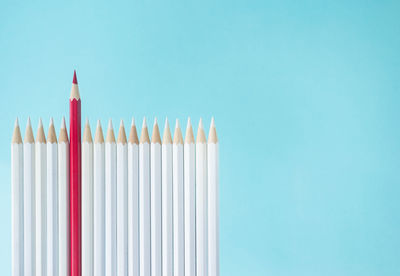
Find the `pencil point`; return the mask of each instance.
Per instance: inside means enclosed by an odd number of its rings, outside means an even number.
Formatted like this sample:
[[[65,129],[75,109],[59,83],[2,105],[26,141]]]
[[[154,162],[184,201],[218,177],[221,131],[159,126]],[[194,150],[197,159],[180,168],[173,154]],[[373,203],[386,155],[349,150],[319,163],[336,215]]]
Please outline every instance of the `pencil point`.
[[[185,139],[185,143],[194,143],[194,136],[192,127],[190,117],[188,119],[186,130]]]
[[[31,126],[31,121],[29,116],[27,122],[27,127],[30,126]]]
[[[134,117],[132,117],[131,127],[129,137],[129,143],[132,144],[139,144],[139,142],[138,138],[137,131],[135,123]]]
[[[112,119],[109,119],[108,128],[108,129],[112,129],[113,127],[112,123]]]
[[[206,139],[204,130],[203,125],[201,117],[200,119],[198,129],[196,141],[196,143],[205,143],[207,142]]]
[[[176,119],[176,124],[175,129],[180,128],[179,119]]]
[[[203,124],[202,118],[200,118],[199,123],[199,128],[200,128],[204,129]]]
[[[12,143],[20,144],[22,143],[22,139],[21,135],[20,130],[18,119],[19,118],[16,118],[15,125],[12,138]]]
[[[50,121],[48,134],[47,138],[48,136],[47,142],[50,143],[57,143],[57,138],[55,130],[53,118],[51,116]]]
[[[146,117],[144,117],[142,125],[142,128],[147,128],[147,126]]]
[[[24,142],[25,143],[33,143],[35,142],[34,139],[31,123],[30,117],[28,117],[26,129],[25,133]]]
[[[183,144],[183,139],[181,129],[179,124],[179,120],[177,118],[176,123],[174,134],[174,138],[173,143],[176,144]]]
[[[154,125],[152,126],[154,126],[158,125],[156,116],[154,120]]]
[[[84,127],[83,142],[93,143],[91,142],[93,142],[91,132],[90,123],[89,125],[89,121],[90,120],[86,119],[85,128]]]
[[[161,144],[161,139],[159,129],[157,122],[157,119],[155,118],[152,134],[151,144],[152,143],[157,143]]]
[[[215,122],[214,117],[212,117],[211,122],[211,127],[215,127]]]
[[[165,144],[172,144],[172,140],[168,118],[166,118],[165,123],[163,138],[163,139],[162,143]]]
[[[50,119],[49,127],[50,126],[52,126],[53,125],[54,127],[54,121],[52,116]]]
[[[141,135],[140,139],[140,143],[149,143],[150,141],[148,133],[147,125],[146,121],[146,117],[144,117],[142,127]]]
[[[40,117],[39,120],[38,128],[43,127],[42,120]]]
[[[218,138],[217,136],[215,124],[214,117],[212,117],[210,128],[209,132],[208,143],[216,143],[218,142]]]
[[[121,120],[119,130],[117,141],[117,143],[119,143],[126,144],[127,140],[124,126],[122,118]]]
[[[66,128],[65,118],[63,115],[62,119],[60,131],[59,138],[59,144],[62,143],[66,143],[70,142],[68,140],[68,136]]]
[[[113,129],[112,120],[110,119],[109,121],[107,133],[106,142],[111,143],[115,143],[115,137]]]
[[[131,122],[131,127],[134,126],[135,126],[135,120],[133,116]]]
[[[97,122],[97,124],[95,136],[95,141],[93,142],[98,143],[104,143],[104,138],[102,129],[101,124],[99,119]]]
[[[77,80],[76,71],[77,70],[74,70],[73,81],[72,83],[74,84],[78,84]]]
[[[39,143],[46,143],[46,139],[45,137],[42,121],[40,117],[39,119],[39,123],[37,133],[36,142]]]

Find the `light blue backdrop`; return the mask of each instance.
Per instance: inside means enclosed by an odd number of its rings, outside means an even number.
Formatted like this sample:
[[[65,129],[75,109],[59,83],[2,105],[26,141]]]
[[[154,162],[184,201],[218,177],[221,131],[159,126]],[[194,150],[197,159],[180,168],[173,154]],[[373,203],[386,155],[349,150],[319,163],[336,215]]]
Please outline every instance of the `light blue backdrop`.
[[[160,120],[180,118],[185,127],[187,115],[192,117],[196,127],[199,117],[205,118],[207,131],[211,116],[215,116],[220,140],[221,275],[400,275],[400,110],[400,5],[398,1],[166,1],[134,1],[107,3],[103,1],[28,1],[6,1],[1,2],[0,15],[0,119],[1,123],[0,142],[0,217],[3,222],[0,228],[0,263],[3,275],[10,275],[10,142],[14,120],[18,115],[24,133],[27,117],[31,115],[35,129],[40,116],[47,126],[50,116],[54,116],[58,126],[62,115],[68,115],[68,101],[73,69],[77,69],[83,103],[83,119],[88,115],[93,129],[96,119],[101,118],[104,128],[108,118],[113,118],[115,127],[121,117],[127,124],[133,115],[140,121],[146,115],[151,123],[156,115]]]

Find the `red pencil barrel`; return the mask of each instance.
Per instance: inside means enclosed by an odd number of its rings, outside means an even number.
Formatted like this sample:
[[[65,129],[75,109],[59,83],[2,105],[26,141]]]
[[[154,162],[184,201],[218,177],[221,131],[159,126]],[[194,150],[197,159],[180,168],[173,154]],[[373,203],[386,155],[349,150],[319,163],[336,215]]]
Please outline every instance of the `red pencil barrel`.
[[[81,276],[81,100],[71,99],[70,102],[70,173],[70,276]]]

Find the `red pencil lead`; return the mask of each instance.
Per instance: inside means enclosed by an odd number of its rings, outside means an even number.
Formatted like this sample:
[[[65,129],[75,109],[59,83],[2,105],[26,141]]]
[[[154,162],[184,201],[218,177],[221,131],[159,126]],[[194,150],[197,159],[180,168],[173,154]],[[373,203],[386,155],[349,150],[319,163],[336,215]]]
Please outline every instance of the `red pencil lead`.
[[[73,83],[74,84],[78,84],[76,74],[76,70],[74,70]]]

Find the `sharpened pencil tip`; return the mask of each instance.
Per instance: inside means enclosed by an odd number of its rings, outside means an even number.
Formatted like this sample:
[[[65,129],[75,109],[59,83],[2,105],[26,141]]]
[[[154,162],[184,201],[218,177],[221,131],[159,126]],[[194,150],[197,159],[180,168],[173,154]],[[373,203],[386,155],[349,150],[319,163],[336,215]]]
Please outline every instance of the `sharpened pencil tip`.
[[[61,129],[66,129],[65,117],[63,115],[61,125]]]
[[[18,117],[15,122],[15,125],[12,138],[12,143],[21,144],[22,144],[22,138],[19,125],[18,121]]]
[[[39,118],[39,123],[38,127],[41,128],[39,127],[43,127],[42,120],[43,119]]]
[[[212,117],[211,122],[210,128],[211,127],[215,127],[215,122],[214,117]]]
[[[132,117],[131,126],[131,127],[135,126],[135,121],[134,117]]]
[[[112,123],[112,119],[109,119],[108,128],[108,129],[112,129],[113,127]]]
[[[176,119],[176,124],[175,129],[180,128],[179,119]]]
[[[79,83],[77,81],[76,70],[74,70],[73,81],[72,83],[77,85]]]
[[[27,127],[31,127],[31,121],[29,116],[27,122]]]
[[[15,125],[14,126],[15,128],[20,126],[19,125],[18,116],[15,121]]]
[[[51,116],[50,120],[49,127],[54,126],[53,116],[52,118]]]
[[[119,125],[120,129],[122,127],[124,127],[123,119],[121,119],[120,122],[120,127]]]
[[[200,129],[204,129],[203,124],[202,118],[200,118],[199,125],[199,129],[202,128]]]
[[[154,122],[154,126],[158,125],[157,118],[155,116]]]
[[[101,125],[100,120],[97,120],[97,124],[96,129],[100,127],[101,127]]]
[[[86,118],[85,125],[89,125],[89,121],[88,118]]]
[[[167,118],[166,116],[165,123],[165,128],[169,128],[168,116]]]
[[[146,117],[144,117],[143,121],[142,128],[147,128],[147,126]]]

